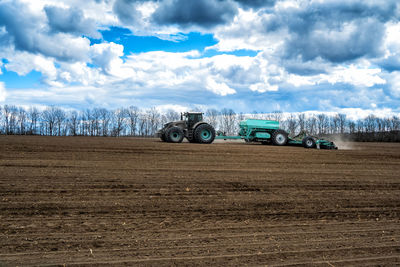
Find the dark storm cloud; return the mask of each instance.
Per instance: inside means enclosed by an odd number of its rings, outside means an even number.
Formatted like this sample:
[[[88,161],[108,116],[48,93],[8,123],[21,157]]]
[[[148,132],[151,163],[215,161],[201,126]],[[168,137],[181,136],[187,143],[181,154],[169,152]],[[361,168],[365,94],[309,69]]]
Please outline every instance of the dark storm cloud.
[[[237,8],[236,5],[229,1],[209,0],[198,0],[194,1],[182,0],[166,0],[161,2],[158,8],[153,15],[154,21],[159,24],[176,24],[184,27],[189,26],[196,25],[208,28],[219,24],[223,24],[231,20],[237,12]]]
[[[15,48],[22,50],[26,50],[30,51],[35,49],[34,39],[30,31],[35,27],[35,20],[30,14],[26,13],[24,9],[21,5],[17,4],[7,3],[0,3],[0,26],[4,26],[7,32],[7,37],[2,40],[2,45],[10,45],[14,44]]]
[[[83,34],[88,35],[92,37],[100,37],[98,32],[96,30],[96,25],[94,21],[89,19],[85,19],[83,13],[80,9],[76,8],[68,8],[68,9],[52,6],[46,6],[44,9],[48,19],[51,30],[55,32],[59,32],[70,33],[79,35]]]
[[[287,56],[293,58],[300,55],[304,61],[313,60],[319,57],[332,62],[338,63],[356,59],[364,56],[371,57],[379,56],[381,52],[381,45],[385,32],[385,28],[383,24],[373,20],[359,20],[356,25],[353,25],[354,29],[349,32],[343,32],[327,28],[323,28],[303,34],[292,34],[287,43],[286,42],[285,52]]]
[[[398,5],[396,1],[375,2],[375,3],[363,1],[329,1],[311,4],[302,9],[287,9],[279,13],[271,14],[265,21],[264,26],[265,32],[273,32],[284,28],[288,29],[289,36],[286,40],[284,47],[284,53],[286,58],[301,58],[305,61],[313,60],[317,58],[321,58],[331,62],[338,63],[357,59],[361,57],[375,57],[380,55],[381,51],[381,46],[385,33],[385,23],[391,20],[396,21],[398,12]]]
[[[400,71],[400,58],[397,56],[391,56],[383,60],[379,60],[378,62],[374,62],[377,64],[387,71],[390,72],[396,71]]]
[[[304,62],[297,60],[282,60],[282,64],[288,72],[302,76],[306,76],[315,75],[319,74],[326,73],[326,71],[329,67],[328,64],[321,62],[316,61],[318,60],[312,61]]]
[[[120,21],[126,24],[133,24],[137,21],[139,14],[134,5],[138,2],[143,2],[145,1],[135,0],[116,0],[113,7],[113,11],[115,12],[118,17]]]
[[[5,29],[6,33],[0,41],[0,46],[7,47],[12,47],[16,50],[23,51],[35,54],[41,54],[45,56],[53,57],[63,61],[76,60],[80,60],[84,55],[84,47],[82,47],[82,42],[65,44],[63,39],[58,38],[58,36],[53,37],[49,35],[49,33],[46,28],[41,26],[40,18],[33,15],[28,12],[29,10],[22,4],[18,2],[8,2],[4,3],[0,3],[0,28],[2,25]]]
[[[235,0],[235,2],[237,2],[241,4],[242,6],[247,7],[257,8],[266,7],[270,7],[275,5],[276,1],[277,0]]]

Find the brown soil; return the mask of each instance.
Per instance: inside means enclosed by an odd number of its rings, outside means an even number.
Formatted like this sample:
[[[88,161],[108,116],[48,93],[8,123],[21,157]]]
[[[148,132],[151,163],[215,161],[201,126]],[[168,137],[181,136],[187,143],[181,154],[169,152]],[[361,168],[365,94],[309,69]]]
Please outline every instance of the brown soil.
[[[281,147],[239,143],[219,143],[204,145],[186,143],[176,144],[161,143],[157,139],[73,137],[12,137],[0,136],[0,265],[11,266],[20,265],[151,265],[155,266],[192,265],[304,265],[313,264],[317,266],[370,265],[400,265],[400,144],[383,144],[373,143],[351,144],[353,149],[336,151],[310,150],[298,147]]]

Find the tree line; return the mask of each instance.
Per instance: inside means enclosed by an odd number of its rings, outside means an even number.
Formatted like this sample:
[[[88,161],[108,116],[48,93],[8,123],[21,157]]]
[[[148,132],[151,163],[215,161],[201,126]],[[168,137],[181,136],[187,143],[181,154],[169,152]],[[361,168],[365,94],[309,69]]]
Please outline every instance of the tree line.
[[[155,108],[143,109],[133,106],[111,110],[103,108],[96,108],[81,110],[66,110],[52,105],[41,110],[36,107],[25,108],[13,105],[0,106],[0,134],[7,135],[36,135],[59,136],[135,136],[150,137],[167,122],[180,119],[180,112],[170,109],[165,112],[160,112]],[[339,135],[345,139],[359,141],[400,141],[400,119],[397,115],[383,118],[372,115],[355,121],[347,118],[345,114],[338,113],[331,115],[321,113],[315,114],[297,113],[287,114],[280,111],[276,111],[269,113],[260,113],[254,112],[250,114],[237,113],[232,109],[224,108],[220,110],[214,109],[208,109],[204,111],[204,119],[217,129],[227,134],[234,135],[239,131],[239,122],[246,119],[266,119],[279,121],[282,128],[289,132],[292,137],[300,132],[304,131],[311,135],[324,136]]]

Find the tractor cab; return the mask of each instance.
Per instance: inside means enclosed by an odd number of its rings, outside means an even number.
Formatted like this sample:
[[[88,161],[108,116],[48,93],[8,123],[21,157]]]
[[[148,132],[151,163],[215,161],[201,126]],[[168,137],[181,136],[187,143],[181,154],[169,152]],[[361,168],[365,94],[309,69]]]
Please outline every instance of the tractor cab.
[[[182,121],[184,116],[186,118],[185,120],[187,123],[188,128],[190,129],[198,122],[202,121],[203,119],[203,113],[199,112],[186,112],[182,114],[181,115],[181,119]]]

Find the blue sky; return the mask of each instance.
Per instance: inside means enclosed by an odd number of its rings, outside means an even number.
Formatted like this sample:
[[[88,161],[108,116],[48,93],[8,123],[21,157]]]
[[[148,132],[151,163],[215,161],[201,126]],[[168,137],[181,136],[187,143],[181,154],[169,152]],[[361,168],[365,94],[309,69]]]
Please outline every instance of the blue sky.
[[[76,0],[1,0],[0,6],[0,103],[27,106],[56,105],[67,108],[83,109],[87,107],[115,108],[133,105],[143,108],[157,107],[161,110],[172,108],[180,111],[192,109],[231,108],[238,112],[268,112],[279,110],[286,112],[340,112],[356,117],[371,113],[389,116],[400,113],[400,5],[398,1],[332,0],[262,0],[89,0],[84,2]]]

